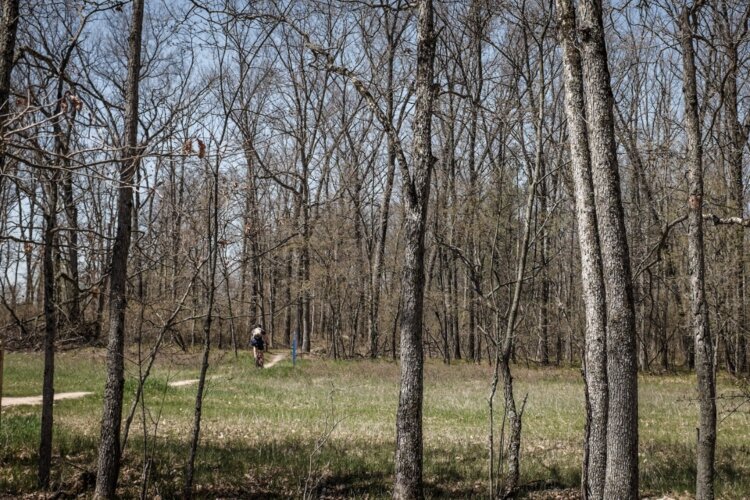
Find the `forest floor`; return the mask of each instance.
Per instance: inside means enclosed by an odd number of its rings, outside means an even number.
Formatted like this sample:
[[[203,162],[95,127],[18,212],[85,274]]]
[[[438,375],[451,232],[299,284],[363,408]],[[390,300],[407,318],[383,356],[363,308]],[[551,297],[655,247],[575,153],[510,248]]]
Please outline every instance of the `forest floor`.
[[[388,360],[335,361],[303,357],[294,368],[286,352],[274,351],[268,357],[272,369],[255,369],[250,352],[213,352],[204,402],[201,442],[197,462],[196,493],[198,497],[269,498],[303,497],[307,491],[317,498],[379,498],[391,495],[399,364]],[[427,496],[462,498],[487,496],[487,400],[492,369],[486,364],[428,362],[425,371],[424,424],[424,474]],[[528,395],[523,424],[522,482],[528,498],[577,498],[583,429],[583,398],[579,368],[541,369],[515,366],[518,399]],[[199,353],[184,354],[178,351],[163,353],[145,387],[146,412],[137,411],[125,453],[120,492],[124,497],[138,496],[144,463],[151,464],[146,497],[171,498],[179,493],[193,415],[196,384],[171,385],[175,382],[197,380]],[[657,498],[691,498],[694,474],[693,455],[697,410],[693,377],[686,374],[645,375],[640,378],[640,470],[642,494]],[[57,392],[93,392],[85,398],[55,402],[53,489],[66,497],[91,495],[101,415],[105,350],[83,349],[57,354],[55,386]],[[719,436],[717,454],[717,491],[720,498],[750,497],[750,409],[733,396],[739,389],[731,378],[719,376]],[[40,406],[3,406],[0,428],[0,497],[35,496],[36,455],[40,425]],[[10,353],[6,355],[4,397],[25,397],[41,394],[42,353]],[[128,355],[125,412],[129,409],[138,374],[137,353]],[[498,400],[498,430],[502,420],[502,402]]]

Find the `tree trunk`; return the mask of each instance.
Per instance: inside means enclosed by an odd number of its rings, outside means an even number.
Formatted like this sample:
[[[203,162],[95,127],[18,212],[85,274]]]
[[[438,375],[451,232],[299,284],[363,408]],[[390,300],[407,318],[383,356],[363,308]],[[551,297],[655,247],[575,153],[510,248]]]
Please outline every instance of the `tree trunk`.
[[[268,302],[269,308],[269,314],[268,325],[270,333],[270,344],[272,348],[277,348],[276,339],[276,311],[277,296],[278,270],[276,264],[271,264],[270,270]]]
[[[379,338],[379,319],[380,297],[390,210],[390,202],[394,185],[396,162],[396,148],[393,137],[389,134],[387,138],[387,156],[388,160],[386,178],[381,209],[379,215],[376,246],[372,274],[369,321],[370,339],[370,356],[373,358],[377,357]],[[395,45],[394,34],[389,31],[387,53],[388,61],[387,65],[386,112],[387,119],[393,124],[394,116],[394,73]],[[396,22],[389,10],[385,14],[387,21]]]
[[[294,258],[292,252],[289,252],[285,259],[286,269],[284,287],[284,306],[285,310],[284,333],[284,338],[287,346],[292,346],[292,301],[291,284],[293,277],[293,262]]]
[[[55,280],[61,266],[56,264],[55,260],[60,260],[60,246],[57,222],[58,186],[62,177],[63,191],[66,195],[66,180],[71,175],[67,159],[69,137],[64,134],[61,125],[63,110],[62,106],[65,98],[62,76],[69,62],[74,45],[72,44],[65,53],[58,68],[58,76],[55,111],[51,121],[54,133],[54,153],[55,157],[52,171],[49,178],[49,195],[45,216],[44,249],[43,265],[44,271],[45,356],[44,369],[43,395],[39,466],[38,475],[39,483],[44,489],[49,487],[52,445],[54,388],[54,344],[59,328],[59,318],[57,311],[62,301],[61,288]],[[74,309],[69,312],[76,313],[74,321],[79,321],[77,265],[77,251],[75,251],[76,261],[75,267],[71,262],[71,272],[75,275],[73,298]],[[77,246],[76,230],[74,226],[69,244],[71,251]],[[74,112],[72,121],[76,118]]]
[[[703,234],[703,168],[701,127],[698,108],[697,81],[693,40],[693,24],[690,19],[697,14],[695,5],[692,9],[684,8],[681,14],[679,34],[683,60],[683,91],[685,99],[685,119],[686,125],[689,187],[688,208],[688,249],[691,297],[691,315],[695,346],[695,360],[699,406],[699,422],[696,461],[697,468],[696,483],[696,499],[701,500],[714,499],[714,461],[716,441],[716,414],[713,345],[710,336],[708,307],[705,296],[705,264]]]
[[[489,13],[483,11],[482,2],[478,0],[473,0],[470,7],[472,31],[470,56],[473,61],[473,78],[472,101],[469,113],[468,148],[469,191],[468,208],[468,250],[471,267],[470,272],[472,280],[481,280],[481,275],[478,271],[479,256],[477,214],[481,197],[481,186],[479,182],[479,169],[476,149],[479,118],[484,80],[483,75],[482,44]],[[470,281],[467,292],[469,303],[469,323],[468,340],[469,350],[468,357],[476,362],[481,358],[481,348],[480,340],[477,334],[477,308],[474,283]]]
[[[730,28],[726,2],[716,2],[721,12],[718,32],[727,54],[727,73],[722,91],[724,103],[726,130],[729,146],[729,175],[727,181],[727,205],[731,215],[744,219],[744,200],[743,153],[747,138],[738,117],[738,106],[737,71],[740,66],[736,35]],[[747,343],[745,333],[745,269],[744,228],[738,225],[730,228],[730,250],[732,254],[729,273],[731,286],[730,304],[732,308],[731,338],[726,339],[733,343],[734,353],[733,364],[737,373],[747,372]]]
[[[434,93],[433,84],[435,49],[436,42],[433,27],[433,9],[432,0],[419,0],[418,7],[417,59],[415,88],[416,102],[413,129],[413,168],[410,176],[407,165],[402,165],[405,175],[403,179],[405,207],[405,238],[406,244],[403,268],[403,305],[400,328],[401,334],[401,382],[396,424],[395,480],[393,497],[397,499],[423,499],[422,468],[422,448],[423,354],[424,243],[431,174],[434,162],[431,149]]]
[[[186,468],[183,490],[183,499],[192,499],[192,488],[194,476],[194,468],[200,436],[203,399],[207,372],[209,365],[209,359],[211,340],[211,330],[216,289],[216,279],[218,256],[218,228],[219,159],[212,174],[212,189],[208,206],[207,223],[209,242],[209,259],[210,267],[208,281],[206,312],[203,324],[204,347],[202,357],[194,410],[194,418],[189,456]]]
[[[607,430],[607,464],[604,497],[624,499],[638,497],[638,420],[636,337],[632,280],[621,195],[614,127],[612,94],[600,0],[582,0],[580,6],[580,34],[584,81],[586,82],[589,143],[607,302],[607,375],[609,392]]]
[[[71,288],[70,301],[67,312],[68,316],[67,323],[75,329],[77,334],[79,325],[84,322],[81,316],[80,300],[78,255],[78,210],[74,199],[73,180],[73,174],[67,160],[62,160],[66,165],[63,174],[63,199],[68,227],[68,255],[69,277],[67,285]],[[64,154],[68,155],[68,143],[69,139],[65,139]],[[75,118],[74,116],[71,123]]]
[[[120,429],[122,414],[124,379],[124,345],[127,281],[127,264],[131,237],[133,202],[133,192],[132,181],[139,164],[138,137],[138,117],[139,85],[141,62],[141,44],[144,8],[144,0],[133,0],[132,21],[129,38],[129,56],[125,104],[125,146],[121,165],[117,212],[117,228],[112,253],[110,276],[110,305],[109,336],[107,350],[107,378],[105,388],[95,494],[95,498],[115,498],[120,465]]]
[[[19,13],[19,0],[2,0],[2,24],[0,28],[0,137],[5,137],[5,125],[10,106],[9,100],[11,87],[11,77],[14,64],[14,59]],[[0,189],[2,189],[5,175],[5,151],[6,145],[5,141],[0,141]]]
[[[57,315],[55,269],[53,252],[57,226],[57,208],[58,188],[57,183],[59,179],[57,173],[53,173],[49,183],[49,193],[45,215],[44,247],[43,254],[45,336],[44,341],[44,365],[42,407],[41,432],[39,451],[38,476],[39,486],[45,489],[49,488],[50,477],[52,446],[54,386],[54,344],[57,334]]]
[[[302,183],[300,190],[300,197],[302,222],[301,226],[302,246],[300,250],[299,272],[300,300],[300,310],[298,327],[302,331],[301,351],[305,353],[309,353],[311,349],[311,338],[310,285],[310,217],[309,182],[308,175],[309,167],[307,158],[303,155],[302,162],[303,166]]]
[[[548,253],[549,238],[546,227],[539,236],[541,240],[539,247],[539,256],[541,268],[541,282],[540,312],[538,358],[541,366],[549,366],[549,314],[550,292],[550,281],[547,257]],[[537,215],[543,225],[547,215],[547,199],[548,195],[547,184],[545,177],[546,173],[545,163],[542,154],[543,139],[540,131],[536,138],[537,144],[536,161],[540,164],[539,185],[539,205]],[[543,106],[543,94],[538,105]],[[545,78],[542,73],[540,79]],[[542,87],[544,82],[539,82]]]
[[[557,7],[561,43],[563,50],[563,73],[565,88],[565,101],[575,199],[581,261],[582,292],[585,309],[586,320],[584,360],[584,372],[587,407],[582,486],[583,498],[603,499],[606,469],[608,394],[606,352],[606,311],[604,279],[600,246],[588,140],[581,60],[576,43],[576,17],[574,8],[571,0],[557,0]]]
[[[512,496],[519,485],[520,477],[520,452],[523,406],[518,410],[515,400],[512,375],[510,367],[515,343],[516,321],[521,298],[531,236],[532,219],[536,195],[541,179],[541,144],[538,143],[535,163],[530,182],[524,216],[523,236],[518,248],[515,283],[509,307],[505,334],[503,338],[497,340],[496,353],[495,375],[491,392],[494,396],[499,371],[503,382],[505,412],[509,428],[507,451],[507,473],[503,491],[504,496]],[[540,81],[535,124],[536,137],[541,140],[544,112],[544,84]],[[539,59],[539,74],[544,75],[543,59]]]

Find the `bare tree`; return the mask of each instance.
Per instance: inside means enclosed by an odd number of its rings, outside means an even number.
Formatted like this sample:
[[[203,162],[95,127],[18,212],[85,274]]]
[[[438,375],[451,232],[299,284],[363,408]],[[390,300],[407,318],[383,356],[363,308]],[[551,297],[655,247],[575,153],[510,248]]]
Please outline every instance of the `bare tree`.
[[[210,178],[210,190],[206,213],[206,224],[208,240],[208,273],[206,309],[203,321],[203,340],[204,344],[194,410],[194,418],[187,465],[185,471],[185,478],[183,488],[183,497],[187,499],[192,498],[195,462],[200,436],[203,402],[211,345],[211,332],[215,306],[218,251],[219,229],[218,225],[219,219],[219,172],[220,156],[217,154],[216,165],[211,167],[209,161],[203,161],[210,170],[205,177]],[[226,121],[223,129],[226,130]]]
[[[750,121],[746,116],[745,123],[741,123],[739,114],[738,89],[738,74],[741,70],[741,60],[740,46],[743,39],[748,33],[749,9],[742,9],[736,19],[727,1],[719,1],[712,5],[717,27],[717,32],[726,65],[726,74],[722,80],[720,95],[723,101],[726,141],[726,148],[721,148],[722,156],[726,153],[729,165],[729,173],[726,177],[726,191],[727,205],[731,216],[744,218],[744,195],[745,187],[743,171],[743,158],[750,131]],[[732,261],[729,273],[731,284],[730,301],[732,312],[732,335],[725,344],[732,345],[732,353],[727,353],[727,367],[736,374],[748,371],[745,314],[746,286],[744,229],[740,226],[734,226],[728,230],[732,256]]]
[[[2,192],[4,183],[6,158],[5,151],[5,125],[9,109],[9,100],[11,85],[11,77],[13,68],[16,38],[19,15],[19,0],[3,0],[2,5],[2,20],[0,24],[0,193]],[[5,347],[2,337],[0,337],[0,394],[2,394],[2,388]]]
[[[417,62],[415,88],[416,104],[413,125],[413,165],[410,171],[405,164],[401,168],[405,206],[405,230],[406,244],[403,271],[403,306],[400,326],[401,340],[401,386],[396,421],[396,445],[394,498],[402,499],[423,498],[422,473],[422,426],[423,370],[424,357],[422,340],[423,330],[424,268],[424,242],[431,176],[434,160],[431,149],[433,104],[435,95],[433,80],[435,49],[435,38],[432,0],[419,0],[418,7]]]
[[[703,230],[703,158],[701,128],[699,114],[695,54],[693,40],[696,24],[695,20],[702,2],[697,2],[690,6],[683,7],[679,20],[679,33],[683,64],[683,89],[685,100],[685,120],[686,124],[689,188],[688,209],[689,255],[692,325],[695,342],[695,360],[699,406],[699,422],[696,461],[697,468],[696,483],[696,498],[703,500],[714,499],[714,462],[716,442],[716,425],[715,378],[713,344],[711,339],[708,307],[705,294],[705,264]]]
[[[374,234],[375,246],[371,274],[369,309],[370,354],[373,358],[378,356],[378,345],[380,334],[379,321],[382,281],[385,262],[385,254],[390,216],[391,199],[393,190],[397,160],[395,140],[392,134],[387,134],[387,165],[383,197],[378,216],[378,225]],[[395,79],[396,51],[404,34],[407,24],[402,19],[404,15],[400,8],[393,9],[385,8],[383,14],[383,19],[386,41],[386,76],[384,97],[386,106],[385,115],[391,126],[397,131],[396,115]]]
[[[113,246],[110,273],[110,319],[107,352],[107,375],[98,459],[95,498],[115,498],[120,466],[120,432],[122,413],[124,382],[124,358],[125,314],[127,306],[127,269],[132,227],[133,195],[133,179],[139,164],[138,121],[139,88],[141,64],[141,49],[144,9],[144,0],[134,0],[128,45],[129,55],[125,101],[125,128],[124,147],[121,160],[117,210],[117,228]]]

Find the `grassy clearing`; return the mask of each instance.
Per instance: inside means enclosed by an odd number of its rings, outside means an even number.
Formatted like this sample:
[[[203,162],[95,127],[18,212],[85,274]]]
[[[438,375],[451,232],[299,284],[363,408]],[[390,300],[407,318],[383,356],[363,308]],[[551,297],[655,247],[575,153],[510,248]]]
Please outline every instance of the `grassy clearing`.
[[[301,495],[306,487],[315,487],[319,497],[388,497],[392,478],[396,407],[398,395],[398,365],[393,362],[304,360],[294,369],[288,360],[267,371],[254,370],[249,353],[241,353],[239,359],[223,352],[213,359],[205,404],[197,483],[198,496],[284,497]],[[482,496],[486,487],[488,366],[429,362],[425,374],[424,444],[426,493],[432,497]],[[579,480],[583,423],[581,378],[577,369],[534,370],[515,368],[519,398],[528,393],[523,436],[523,482],[575,487]],[[692,377],[683,375],[641,377],[640,412],[642,490],[651,494],[691,492],[694,474],[693,447],[697,414]],[[57,355],[56,391],[92,391],[96,394],[80,400],[58,402],[55,406],[55,488],[72,493],[82,493],[91,487],[90,476],[81,472],[94,469],[104,379],[103,350],[85,350]],[[197,355],[170,354],[157,366],[147,387],[145,426],[152,438],[144,445],[154,452],[149,496],[169,497],[179,493],[192,418],[195,385],[171,388],[168,381],[197,378]],[[39,429],[39,407],[4,408],[0,436],[0,494],[21,495],[35,490],[35,463]],[[750,412],[721,413],[717,459],[719,495],[726,498],[750,497]],[[42,357],[40,353],[19,353],[6,356],[5,396],[21,396],[41,394]],[[139,413],[131,431],[121,484],[124,497],[137,494],[144,460],[143,415]],[[128,395],[133,393],[138,369],[131,358],[127,381]],[[731,380],[720,379],[720,393],[732,391]]]

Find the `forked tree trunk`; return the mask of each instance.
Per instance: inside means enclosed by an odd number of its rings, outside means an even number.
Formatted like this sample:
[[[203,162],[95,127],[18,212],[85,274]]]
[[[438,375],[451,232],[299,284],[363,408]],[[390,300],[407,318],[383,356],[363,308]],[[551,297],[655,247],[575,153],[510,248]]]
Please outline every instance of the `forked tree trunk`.
[[[582,0],[580,4],[580,26],[582,65],[586,92],[589,144],[607,303],[607,337],[606,341],[608,392],[607,439],[607,461],[604,498],[633,499],[638,496],[638,420],[636,337],[632,279],[621,194],[614,126],[613,102],[602,16],[602,0]]]
[[[503,496],[513,496],[518,486],[520,479],[520,452],[523,406],[519,410],[516,404],[510,364],[512,360],[517,319],[526,268],[531,237],[532,222],[536,193],[541,180],[541,160],[540,155],[544,108],[544,84],[540,82],[535,129],[536,137],[538,138],[536,159],[525,208],[523,236],[519,246],[514,289],[508,312],[506,328],[503,338],[497,340],[495,374],[491,391],[490,406],[495,392],[499,374],[502,379],[505,410],[509,430],[506,460],[507,464],[507,473],[505,477]],[[543,62],[540,58],[539,74],[544,75]]]
[[[120,431],[122,415],[124,380],[124,345],[127,281],[127,264],[131,237],[133,202],[133,177],[139,164],[138,137],[138,119],[139,85],[141,62],[141,43],[144,8],[144,0],[133,0],[132,21],[129,38],[129,55],[125,102],[125,144],[121,165],[117,213],[117,229],[113,245],[110,275],[110,312],[107,354],[107,374],[97,469],[96,486],[94,496],[98,498],[115,498],[120,465]]]
[[[582,497],[594,499],[603,498],[606,468],[608,392],[606,362],[606,314],[605,291],[588,141],[581,61],[577,46],[575,11],[571,0],[556,0],[560,39],[563,51],[563,74],[565,89],[565,107],[569,140],[581,263],[582,294],[584,303],[586,320],[584,358],[584,373],[587,405],[586,424],[582,473]]]
[[[680,40],[683,62],[683,89],[685,100],[685,119],[686,125],[689,187],[688,208],[688,251],[690,278],[692,326],[695,344],[695,363],[699,404],[699,423],[696,462],[697,467],[696,484],[696,499],[701,500],[714,499],[714,461],[716,441],[716,412],[713,346],[710,335],[708,307],[705,296],[705,264],[703,234],[703,177],[701,125],[699,117],[695,60],[695,55],[692,38],[694,26],[691,19],[697,12],[695,5],[692,9],[684,8],[680,18]]]
[[[396,419],[396,441],[394,499],[419,499],[423,497],[422,469],[423,453],[422,426],[423,378],[423,342],[424,262],[424,243],[431,174],[434,163],[431,149],[433,104],[435,96],[433,87],[435,48],[432,0],[419,0],[418,5],[417,59],[415,88],[416,102],[413,129],[413,167],[410,174],[407,165],[402,165],[405,212],[404,234],[406,243],[403,270],[403,302],[400,327],[401,337],[401,379],[399,401]]]

